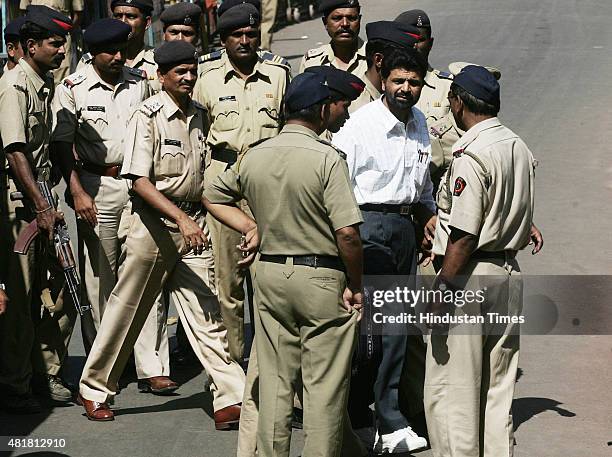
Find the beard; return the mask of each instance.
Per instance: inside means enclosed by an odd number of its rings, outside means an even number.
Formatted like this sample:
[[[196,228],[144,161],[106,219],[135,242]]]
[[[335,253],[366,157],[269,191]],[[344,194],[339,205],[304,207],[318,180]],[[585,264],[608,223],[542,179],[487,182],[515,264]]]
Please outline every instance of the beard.
[[[405,93],[401,93],[402,98],[395,97],[397,93],[385,93],[385,96],[389,105],[398,110],[408,110],[416,104],[417,100],[409,91]]]

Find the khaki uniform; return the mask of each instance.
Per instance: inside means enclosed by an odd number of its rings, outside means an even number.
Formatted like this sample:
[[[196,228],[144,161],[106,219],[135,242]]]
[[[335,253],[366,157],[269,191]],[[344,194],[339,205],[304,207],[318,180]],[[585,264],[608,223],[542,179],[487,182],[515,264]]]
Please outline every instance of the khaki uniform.
[[[53,93],[53,82],[50,73],[42,79],[25,60],[21,59],[14,69],[4,74],[0,81],[0,134],[1,138],[0,169],[0,227],[2,259],[0,275],[6,279],[7,293],[12,304],[0,321],[0,383],[19,394],[28,392],[32,370],[38,373],[58,374],[65,356],[75,320],[76,312],[70,300],[64,303],[62,289],[64,278],[54,256],[54,247],[42,237],[38,237],[31,246],[27,255],[23,256],[13,253],[13,245],[18,235],[35,217],[34,208],[26,201],[11,201],[10,193],[20,190],[17,182],[11,178],[3,148],[18,143],[24,143],[23,152],[28,160],[35,179],[48,179],[50,172],[48,145],[51,120],[49,101]]]
[[[263,0],[261,6],[261,48],[267,50],[271,50],[272,36],[272,30],[275,23],[278,5],[278,0]]]
[[[365,84],[365,89],[356,100],[352,102],[349,108],[349,113],[353,113],[363,106],[381,97],[383,93],[377,89],[366,75],[366,71],[362,73],[364,74],[358,75]]]
[[[300,63],[299,73],[303,73],[307,67],[326,65],[337,67],[335,64],[336,60],[331,44],[326,44],[318,48],[310,49],[303,57]],[[363,75],[367,69],[367,64],[365,52],[365,43],[360,46],[348,65],[347,71],[359,77]]]
[[[498,312],[505,315],[519,316],[522,308],[522,281],[515,253],[528,245],[534,205],[534,158],[524,142],[514,133],[500,124],[497,117],[480,122],[470,129],[454,146],[454,159],[442,180],[438,194],[438,219],[433,253],[444,256],[451,226],[477,236],[478,258],[472,257],[462,272],[464,289],[478,291],[486,286],[485,303],[473,302],[455,310],[455,314],[482,315],[486,312]],[[489,457],[512,456],[513,430],[511,408],[519,356],[519,324],[504,324],[491,331],[491,324],[481,324],[478,333],[474,324],[467,330],[464,325],[451,326],[448,336],[433,333],[427,350],[425,388],[425,407],[430,440],[434,456],[460,455],[467,457]]]
[[[72,19],[75,12],[84,12],[84,0],[20,0],[20,10],[25,10],[30,4],[35,5],[41,5],[49,7],[63,14]],[[70,33],[66,35],[65,52],[65,57],[59,68],[53,71],[54,83],[57,87],[68,75],[74,67],[73,64],[73,54],[78,52],[74,59],[74,63],[81,53],[77,51],[79,45],[75,41],[73,35]]]
[[[307,433],[303,456],[338,456],[340,451],[347,399],[350,367],[356,336],[356,314],[348,314],[342,305],[342,294],[346,284],[345,272],[330,268],[293,265],[294,256],[307,255],[338,256],[334,230],[363,222],[350,185],[346,163],[337,150],[317,137],[315,133],[302,126],[286,125],[278,136],[252,148],[240,161],[208,187],[205,195],[212,203],[231,203],[245,197],[259,226],[261,255],[289,256],[284,264],[258,260],[254,281],[257,310],[255,342],[259,367],[259,415],[257,445],[259,456],[288,456],[291,433],[290,423],[294,401],[294,388],[301,374],[303,384],[304,428]]]
[[[210,60],[205,62],[195,87],[194,98],[207,109],[211,125],[206,141],[212,149],[212,162],[206,173],[207,182],[211,182],[252,145],[260,140],[276,136],[280,129],[280,118],[283,99],[290,75],[289,68],[272,57],[268,59],[259,58],[252,75],[245,81],[236,74],[227,55],[223,52],[211,54]],[[227,327],[230,351],[234,359],[241,360],[244,354],[244,293],[243,284],[245,272],[237,267],[240,254],[235,247],[240,241],[240,234],[218,222],[212,216],[208,216],[207,223],[211,232],[215,261],[218,294],[224,321]]]
[[[452,147],[461,137],[465,132],[458,127],[450,110],[447,114],[438,120],[432,120],[429,124],[429,131],[432,150],[432,159],[430,163],[430,171],[435,193],[437,190],[441,179],[450,164],[452,160]]]
[[[115,394],[117,381],[146,318],[156,298],[164,286],[170,292],[191,345],[211,380],[214,409],[218,410],[241,402],[245,376],[239,364],[230,358],[227,343],[226,331],[215,295],[213,255],[209,250],[200,255],[184,254],[184,241],[176,224],[162,217],[136,196],[133,202],[133,213],[125,246],[126,255],[118,281],[109,299],[104,318],[84,369],[80,384],[80,391],[84,398],[102,403]],[[204,186],[204,171],[207,161],[205,138],[208,127],[206,112],[200,105],[192,104],[185,118],[168,94],[163,91],[145,101],[135,112],[129,124],[122,174],[149,177],[159,191],[182,208],[205,229],[205,221],[200,204]]]
[[[448,94],[452,80],[452,76],[450,73],[430,68],[427,72],[425,79],[426,85],[423,86],[419,100],[415,106],[422,111],[426,118],[428,125],[433,121],[440,119],[450,111],[450,104],[448,100]]]
[[[124,153],[124,135],[132,111],[149,96],[149,88],[143,71],[126,67],[116,87],[110,86],[101,79],[92,65],[87,65],[64,80],[63,84],[57,87],[52,106],[54,114],[54,125],[52,141],[74,144],[76,155],[83,165],[78,170],[79,178],[84,189],[94,200],[98,211],[98,225],[92,227],[87,221],[77,219],[80,274],[84,285],[81,300],[92,305],[93,328],[83,333],[90,337],[95,335],[101,321],[107,301],[117,280],[121,248],[126,238],[129,221],[122,219],[130,217],[129,192],[128,181],[91,172],[84,168],[103,168],[122,164]],[[158,302],[152,310],[135,347],[136,368],[139,379],[169,374],[169,355],[164,303]],[[85,338],[85,345],[89,350],[94,339]],[[81,324],[91,326],[91,321],[83,320]]]

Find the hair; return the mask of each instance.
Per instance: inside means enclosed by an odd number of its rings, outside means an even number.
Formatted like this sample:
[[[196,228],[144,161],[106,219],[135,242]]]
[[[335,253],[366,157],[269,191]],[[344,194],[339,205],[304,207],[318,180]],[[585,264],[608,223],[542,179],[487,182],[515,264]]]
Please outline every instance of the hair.
[[[27,53],[27,41],[31,39],[35,40],[39,46],[41,44],[42,40],[50,38],[56,34],[38,25],[31,22],[25,22],[20,31],[20,36],[19,40],[22,46],[23,50]]]
[[[289,112],[285,108],[284,119],[286,121],[295,119],[304,121],[309,123],[316,124],[320,119],[321,108],[329,102],[329,98],[320,102],[314,104],[306,108],[293,112]]]
[[[421,55],[415,50],[403,48],[401,49],[394,50],[388,54],[390,55],[385,55],[382,65],[381,74],[383,78],[387,78],[393,69],[403,69],[407,71],[414,71],[424,78],[427,71],[426,65]]]
[[[394,50],[400,50],[403,48],[401,46],[395,43],[385,40],[377,39],[367,41],[365,51],[366,55],[366,59],[368,68],[372,67],[374,63],[373,58],[374,58],[374,54],[379,53],[386,56]]]
[[[495,116],[498,114],[500,107],[499,105],[496,106],[488,103],[472,95],[460,86],[452,82],[450,89],[451,93],[461,99],[463,103],[467,106],[468,110],[474,114]]]

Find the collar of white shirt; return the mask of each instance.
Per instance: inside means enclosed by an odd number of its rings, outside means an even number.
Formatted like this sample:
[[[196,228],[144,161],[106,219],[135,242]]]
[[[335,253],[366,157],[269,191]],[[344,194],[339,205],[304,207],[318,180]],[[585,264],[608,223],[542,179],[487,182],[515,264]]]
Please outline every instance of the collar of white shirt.
[[[379,118],[386,132],[390,132],[400,125],[402,132],[406,130],[412,124],[416,122],[415,107],[411,107],[411,116],[408,122],[405,124],[396,117],[389,109],[384,103],[384,95],[372,103],[375,103],[381,117]]]

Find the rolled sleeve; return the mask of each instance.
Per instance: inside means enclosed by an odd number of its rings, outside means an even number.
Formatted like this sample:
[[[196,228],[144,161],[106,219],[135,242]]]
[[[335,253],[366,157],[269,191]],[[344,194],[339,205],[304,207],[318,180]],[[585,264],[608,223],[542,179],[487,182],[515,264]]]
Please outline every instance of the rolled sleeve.
[[[350,184],[348,168],[346,162],[338,156],[336,159],[329,161],[324,190],[323,193],[324,205],[334,231],[335,230],[364,222]]]
[[[204,197],[214,204],[228,204],[235,203],[244,198],[241,191],[240,184],[240,178],[237,169],[237,164],[236,164],[218,176],[206,189],[204,193]]]
[[[137,109],[133,114],[128,124],[128,132],[127,141],[125,142],[124,159],[121,172],[122,176],[130,178],[137,177],[150,177],[152,173],[155,144],[154,120]]]
[[[468,157],[464,156],[455,159],[452,166],[451,183],[453,187],[452,191],[452,206],[450,214],[449,226],[450,226],[474,235],[478,235],[482,227],[486,205],[486,194],[485,177],[482,170],[475,161]]]
[[[55,95],[52,102],[53,122],[53,127],[51,135],[51,142],[61,142],[74,143],[76,134],[77,122],[74,98],[71,90],[63,85],[59,85],[56,89]]]
[[[16,89],[13,85],[9,85],[0,89],[0,134],[2,141],[3,149],[11,145],[18,143],[27,144],[27,100],[26,95],[23,91]]]

